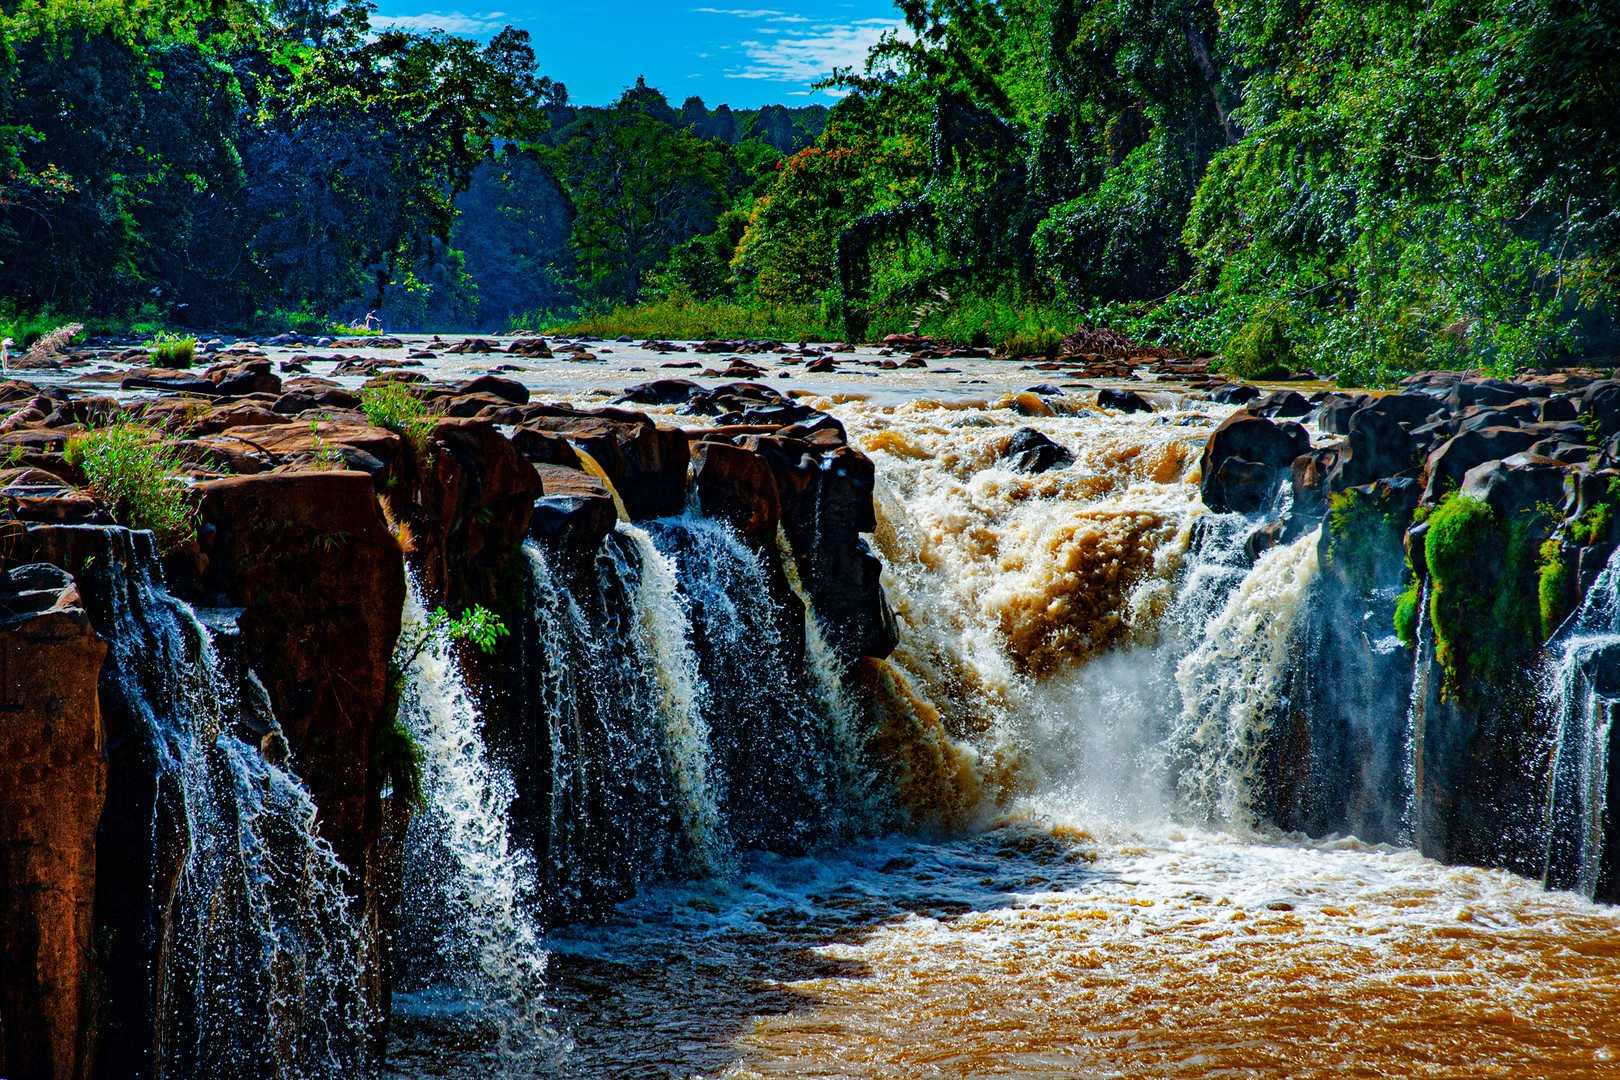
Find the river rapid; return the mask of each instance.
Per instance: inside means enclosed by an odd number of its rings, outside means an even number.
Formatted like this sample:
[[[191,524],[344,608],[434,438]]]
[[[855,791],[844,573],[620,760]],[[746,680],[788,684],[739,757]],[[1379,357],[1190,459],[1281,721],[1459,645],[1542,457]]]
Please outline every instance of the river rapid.
[[[1206,513],[1197,496],[1198,451],[1228,410],[1146,384],[1154,414],[1107,414],[1079,387],[1037,396],[1019,391],[1040,377],[1005,364],[964,363],[956,376],[829,377],[780,384],[837,417],[877,468],[878,528],[871,538],[901,630],[898,650],[854,675],[879,704],[881,723],[864,737],[846,837],[798,858],[731,849],[700,879],[647,885],[603,922],[560,927],[541,937],[543,1007],[518,1011],[534,1027],[520,1064],[502,1054],[501,1023],[449,993],[396,994],[388,1071],[396,1077],[518,1075],[569,1077],[1620,1077],[1620,915],[1503,872],[1443,866],[1396,846],[1278,834],[1255,814],[1259,744],[1280,700],[1289,636],[1316,570],[1316,535],[1267,551],[1251,566],[1241,553],[1247,522]],[[539,394],[592,406],[606,389],[651,377],[641,351],[620,345],[614,362],[560,378],[539,367],[511,374]],[[1030,476],[1000,461],[1009,435],[1031,426],[1072,452],[1072,464]],[[659,423],[701,426],[709,421],[654,406]],[[457,361],[435,377],[481,369]]]

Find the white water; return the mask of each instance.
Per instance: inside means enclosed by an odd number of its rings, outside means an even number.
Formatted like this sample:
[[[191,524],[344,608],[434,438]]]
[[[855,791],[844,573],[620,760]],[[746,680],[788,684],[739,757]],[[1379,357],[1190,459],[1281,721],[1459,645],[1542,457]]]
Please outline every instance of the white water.
[[[424,648],[410,668],[400,715],[423,752],[425,810],[413,819],[407,838],[406,905],[421,905],[424,890],[433,890],[449,921],[444,971],[453,978],[460,1002],[470,1003],[494,1034],[495,1060],[488,1064],[505,1076],[522,1076],[556,1053],[557,1042],[544,1021],[545,951],[527,906],[536,881],[531,854],[512,843],[508,814],[513,795],[510,778],[490,762],[482,734],[482,718],[448,649]],[[410,576],[403,621],[407,633],[424,624],[428,616],[415,576]],[[439,994],[425,993],[402,1003],[406,1011],[462,1007]],[[428,851],[435,845],[449,854],[438,880],[422,881],[416,875],[434,864]]]
[[[106,567],[111,608],[108,667],[121,699],[155,753],[160,801],[179,813],[168,828],[181,830],[184,852],[173,899],[170,935],[156,981],[159,1015],[157,1058],[165,1076],[256,1075],[277,1078],[346,1078],[368,1069],[371,1014],[362,999],[366,948],[345,887],[348,874],[315,827],[315,806],[302,784],[224,726],[238,704],[222,675],[211,637],[190,606],[170,596],[154,575],[155,560],[139,534],[123,567]],[[162,811],[153,810],[152,850],[163,852]],[[153,904],[163,906],[169,898],[154,894]]]
[[[1548,826],[1550,837],[1548,887],[1570,888],[1589,899],[1598,891],[1602,874],[1605,839],[1614,823],[1609,820],[1610,752],[1619,686],[1602,685],[1602,668],[1613,668],[1620,645],[1620,568],[1612,557],[1588,592],[1580,610],[1552,644],[1557,651],[1543,678],[1543,688],[1555,718],[1556,741]]]
[[[622,521],[616,528],[633,542],[638,558],[636,567],[621,566],[621,576],[638,578],[635,602],[637,652],[650,660],[660,694],[656,709],[662,720],[664,749],[668,768],[676,787],[684,826],[691,846],[693,872],[700,876],[723,872],[730,848],[709,776],[710,730],[701,708],[702,683],[691,641],[691,616],[677,583],[678,569],[672,559],[659,550],[645,529]]]

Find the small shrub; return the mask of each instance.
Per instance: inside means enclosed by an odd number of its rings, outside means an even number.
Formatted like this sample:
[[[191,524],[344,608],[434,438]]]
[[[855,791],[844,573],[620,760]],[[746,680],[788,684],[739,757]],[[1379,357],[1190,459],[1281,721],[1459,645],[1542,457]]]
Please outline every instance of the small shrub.
[[[1414,578],[1398,599],[1393,621],[1396,635],[1407,649],[1416,649],[1418,642],[1418,635],[1423,583]]]
[[[1026,332],[1014,333],[1005,340],[1006,353],[1010,357],[1041,356],[1056,356],[1060,350],[1064,333],[1050,328],[1041,328]]]
[[[192,538],[196,513],[186,482],[176,474],[184,467],[176,445],[154,430],[126,422],[119,422],[71,439],[67,448],[67,460],[85,471],[91,493],[109,506],[115,519],[126,526],[154,531],[161,551],[169,552]]]
[[[436,416],[403,382],[380,382],[367,387],[362,391],[362,408],[370,423],[394,432],[414,441],[423,439],[431,430]]]
[[[411,667],[425,651],[438,652],[457,642],[468,642],[487,654],[493,651],[499,639],[510,633],[500,618],[482,606],[475,606],[456,619],[441,607],[429,615],[426,621],[403,629],[388,671],[388,694],[373,735],[369,769],[376,791],[386,784],[392,786],[392,797],[418,808],[424,804],[423,751],[399,714]]]
[[[1220,369],[1227,374],[1246,379],[1263,379],[1284,377],[1299,364],[1293,341],[1293,328],[1285,318],[1273,312],[1257,317],[1238,330],[1227,342]]]
[[[1351,488],[1332,495],[1327,525],[1329,537],[1327,564],[1335,569],[1348,584],[1364,593],[1370,592],[1380,584],[1379,580],[1401,566],[1404,560],[1401,540],[1408,523],[1403,506]]]
[[[189,369],[193,363],[198,342],[195,337],[166,334],[155,339],[152,344],[151,353],[156,366],[178,369]]]
[[[1538,575],[1538,593],[1542,638],[1549,639],[1573,609],[1574,576],[1571,572],[1570,560],[1565,556],[1562,543],[1550,538],[1541,548]]]

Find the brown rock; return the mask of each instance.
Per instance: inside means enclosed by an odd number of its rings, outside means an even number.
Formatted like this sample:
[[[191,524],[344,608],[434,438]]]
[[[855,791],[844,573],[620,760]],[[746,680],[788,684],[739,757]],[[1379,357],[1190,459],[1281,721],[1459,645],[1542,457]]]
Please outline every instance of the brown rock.
[[[703,516],[729,521],[743,537],[756,546],[773,545],[781,515],[781,505],[771,467],[758,453],[722,442],[700,441],[691,445],[696,489]]]
[[[97,828],[106,794],[97,682],[106,647],[91,629],[71,576],[54,566],[31,563],[0,577],[0,1033],[0,1073],[15,1080],[68,1080],[85,1074],[86,980],[91,963]]]
[[[245,660],[263,682],[320,812],[319,829],[360,882],[365,851],[380,824],[380,803],[367,775],[373,729],[386,697],[388,664],[397,637],[405,593],[403,556],[377,505],[370,475],[353,471],[310,471],[227,478],[200,484],[203,526],[214,531],[207,574],[198,584],[205,601],[246,607],[239,620]]]

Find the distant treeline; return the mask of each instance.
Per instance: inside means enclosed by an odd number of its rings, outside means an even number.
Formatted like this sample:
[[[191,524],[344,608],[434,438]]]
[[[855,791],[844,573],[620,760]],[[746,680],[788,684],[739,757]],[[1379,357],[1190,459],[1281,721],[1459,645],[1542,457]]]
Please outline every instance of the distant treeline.
[[[1419,366],[1510,366],[1614,355],[1620,250],[1620,7],[1560,0],[900,0],[908,28],[828,83],[849,95],[829,109],[710,110],[694,99],[677,109],[640,81],[609,108],[577,108],[539,70],[526,35],[508,30],[484,46],[441,34],[370,33],[365,6],[142,0],[112,9],[87,0],[0,0],[6,39],[0,62],[0,295],[21,307],[115,312],[145,306],[174,321],[242,320],[276,310],[335,315],[379,305],[396,325],[494,327],[564,312],[648,303],[810,311],[831,330],[852,336],[908,325],[962,339],[1052,341],[1079,322],[1112,324],[1156,343],[1223,352],[1235,368],[1309,367],[1377,380]]]

